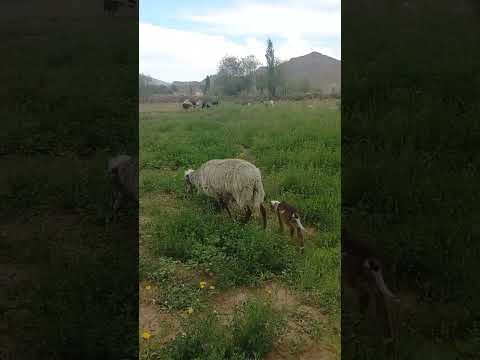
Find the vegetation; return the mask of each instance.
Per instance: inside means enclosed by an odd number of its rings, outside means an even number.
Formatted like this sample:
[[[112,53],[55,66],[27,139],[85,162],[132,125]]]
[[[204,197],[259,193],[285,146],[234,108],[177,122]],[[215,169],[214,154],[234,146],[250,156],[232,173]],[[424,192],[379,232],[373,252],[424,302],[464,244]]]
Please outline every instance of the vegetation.
[[[479,72],[478,51],[474,50],[479,40],[478,17],[469,13],[453,15],[451,3],[440,1],[433,10],[421,1],[412,9],[390,6],[386,21],[386,9],[378,8],[361,17],[356,15],[361,5],[349,7],[342,15],[346,17],[342,47],[343,56],[354,61],[344,62],[342,69],[344,79],[342,119],[342,186],[343,222],[375,243],[388,261],[391,282],[402,298],[402,305],[394,308],[398,340],[395,345],[396,359],[476,359],[479,353],[478,316],[480,312],[478,272],[478,227],[474,218],[478,211],[478,124],[478,78],[470,76]],[[341,327],[346,341],[342,347],[346,357],[360,359],[384,359],[384,350],[377,338],[370,335],[365,322],[357,323],[349,302],[344,301],[342,311],[345,320]],[[448,28],[440,25],[445,17],[451,17]]]
[[[8,286],[3,287],[6,303],[2,303],[2,322],[9,331],[2,332],[2,355],[17,359],[97,358],[131,358],[135,356],[138,342],[131,334],[137,332],[137,266],[136,262],[137,244],[129,239],[136,239],[137,213],[133,207],[118,225],[106,223],[109,213],[109,184],[105,172],[108,157],[120,150],[135,154],[137,148],[138,124],[135,120],[138,107],[136,82],[138,56],[130,50],[139,42],[133,18],[106,18],[105,24],[100,25],[97,19],[69,19],[40,17],[18,22],[12,20],[1,23],[2,33],[8,33],[8,56],[0,73],[5,85],[2,89],[2,108],[3,130],[0,136],[1,166],[3,170],[0,179],[0,205],[2,248],[2,264],[8,275]]]
[[[174,279],[179,267],[188,269],[189,276],[176,280],[176,284],[185,284],[187,304],[176,301],[179,311],[185,311],[191,306],[195,307],[195,313],[204,314],[203,306],[215,306],[215,295],[198,297],[188,284],[202,278],[214,285],[218,294],[250,287],[262,289],[266,281],[279,282],[292,291],[302,302],[326,310],[333,325],[338,320],[340,301],[339,278],[340,265],[339,246],[340,204],[340,154],[339,109],[327,102],[310,109],[303,104],[287,103],[268,109],[261,105],[247,107],[226,103],[211,111],[185,113],[176,112],[141,115],[140,131],[141,243],[141,279],[161,289],[172,287],[155,274],[169,273]],[[270,214],[267,232],[263,231],[257,218],[246,226],[232,222],[213,200],[201,195],[185,196],[182,172],[188,168],[195,168],[209,159],[230,157],[244,158],[255,163],[262,171],[265,188],[269,198],[289,201],[302,211],[304,223],[310,230],[304,255],[301,254],[286,234],[279,234],[277,220]],[[269,350],[276,333],[262,314],[267,310],[258,304],[249,306],[234,322],[218,341],[220,348],[203,348],[194,354],[200,358],[231,359],[250,359]],[[193,335],[177,339],[167,348],[182,353],[181,348],[195,349],[198,336],[208,345],[214,340],[204,339],[200,329]],[[144,349],[143,354],[163,347],[153,345]],[[218,351],[224,357],[207,357]],[[172,261],[178,262],[170,273]]]
[[[267,63],[267,86],[270,93],[274,98],[276,93],[277,81],[277,68],[276,59],[274,53],[273,44],[270,38],[267,41],[267,48],[265,56]]]

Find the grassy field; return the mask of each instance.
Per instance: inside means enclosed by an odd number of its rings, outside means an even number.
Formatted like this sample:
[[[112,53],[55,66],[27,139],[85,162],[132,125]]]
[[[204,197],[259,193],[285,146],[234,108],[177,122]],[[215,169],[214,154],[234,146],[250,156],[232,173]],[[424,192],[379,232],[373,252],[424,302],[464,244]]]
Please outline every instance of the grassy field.
[[[138,55],[134,50],[138,42],[138,26],[134,19],[76,18],[67,19],[41,17],[1,22],[2,33],[9,34],[0,47],[9,54],[0,76],[5,86],[0,90],[3,101],[0,111],[3,121],[0,136],[0,165],[3,171],[0,176],[0,225],[2,276],[0,276],[2,320],[0,335],[4,357],[18,359],[110,358],[114,359],[135,358],[139,341],[135,335],[138,327],[137,284],[137,240],[138,218],[135,207],[117,224],[108,223],[110,186],[105,171],[109,157],[123,150],[134,156],[138,150],[138,99],[137,95]]]
[[[342,33],[348,34],[342,41],[342,57],[349,60],[342,63],[343,92],[342,105],[342,221],[360,234],[365,234],[384,256],[389,280],[403,302],[395,308],[397,333],[396,359],[478,359],[480,351],[479,321],[480,307],[480,283],[478,279],[480,246],[478,241],[479,171],[479,76],[478,52],[479,32],[478,16],[452,16],[452,2],[437,1],[433,10],[429,1],[417,1],[418,13],[401,10],[391,3],[391,9],[373,6],[360,18],[357,11],[364,11],[365,2],[350,3],[341,14],[346,20]],[[369,359],[384,359],[379,339],[369,336],[368,328],[357,326],[350,316],[351,308],[342,300],[342,358]],[[449,28],[444,27],[445,18],[449,18]]]
[[[271,109],[258,104],[250,107],[227,103],[205,111],[183,112],[179,110],[166,111],[150,107],[140,114],[140,335],[142,359],[280,359],[337,359],[340,355],[340,113],[337,102],[327,101],[308,104],[302,102],[284,102]],[[213,158],[245,158],[261,169],[268,199],[287,200],[300,209],[308,232],[305,253],[301,254],[287,235],[279,233],[277,219],[269,212],[267,232],[262,230],[258,215],[248,224],[243,226],[231,221],[213,200],[201,195],[186,196],[183,183],[183,171]]]

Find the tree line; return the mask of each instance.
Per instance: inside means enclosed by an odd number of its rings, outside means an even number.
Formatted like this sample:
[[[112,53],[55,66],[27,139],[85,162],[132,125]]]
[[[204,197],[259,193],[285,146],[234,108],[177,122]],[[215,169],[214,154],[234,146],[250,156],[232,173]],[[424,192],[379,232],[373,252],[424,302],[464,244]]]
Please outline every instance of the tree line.
[[[284,67],[281,66],[281,61],[276,57],[272,41],[268,38],[265,56],[266,60],[266,67],[259,69],[260,62],[253,54],[245,57],[226,56],[221,59],[219,63],[217,73],[212,76],[207,76],[204,82],[204,94],[226,95],[228,96],[241,95],[258,94],[274,96],[279,95],[286,95],[293,92],[306,92],[310,90],[310,84],[308,78],[297,81],[288,81],[286,80]]]

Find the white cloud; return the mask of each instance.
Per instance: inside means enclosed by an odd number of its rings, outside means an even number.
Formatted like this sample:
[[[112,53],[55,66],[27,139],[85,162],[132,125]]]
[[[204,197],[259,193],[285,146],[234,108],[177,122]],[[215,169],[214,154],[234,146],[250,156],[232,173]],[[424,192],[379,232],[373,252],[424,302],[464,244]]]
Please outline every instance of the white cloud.
[[[140,71],[165,81],[177,81],[202,80],[206,75],[215,73],[219,61],[224,55],[245,56],[254,54],[263,64],[267,37],[275,38],[274,43],[276,54],[283,61],[315,51],[340,59],[340,0],[305,0],[301,1],[287,0],[281,3],[264,3],[252,0],[239,2],[228,8],[203,10],[196,8],[194,13],[180,16],[202,27],[202,33],[191,30],[179,30],[140,22]]]
[[[174,81],[202,80],[206,75],[215,73],[219,61],[224,55],[243,56],[253,54],[261,60],[265,47],[263,43],[254,37],[248,37],[243,43],[236,43],[223,36],[206,34],[189,31],[182,31],[153,25],[145,23],[140,23],[139,32],[139,41],[140,71],[166,81]]]
[[[196,8],[194,13],[180,16],[185,19],[210,26],[210,30],[216,33],[235,35],[242,35],[249,34],[286,37],[292,36],[313,35],[328,37],[339,37],[341,30],[341,20],[340,1],[322,1],[303,1],[280,3],[240,2],[231,7],[222,9],[209,9],[203,12]]]

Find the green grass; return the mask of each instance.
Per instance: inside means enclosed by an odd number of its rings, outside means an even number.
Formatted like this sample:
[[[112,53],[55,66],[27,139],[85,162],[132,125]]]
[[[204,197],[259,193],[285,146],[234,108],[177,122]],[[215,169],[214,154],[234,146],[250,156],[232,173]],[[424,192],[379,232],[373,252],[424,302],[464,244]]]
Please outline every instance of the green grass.
[[[0,91],[3,101],[0,113],[3,120],[0,135],[1,173],[0,180],[0,203],[1,231],[6,234],[2,242],[5,268],[22,275],[10,284],[7,297],[12,301],[4,322],[7,329],[5,344],[16,344],[14,358],[46,358],[55,359],[81,357],[126,358],[135,357],[138,345],[136,336],[138,319],[137,294],[136,233],[138,216],[134,208],[117,224],[108,224],[110,187],[106,174],[107,158],[119,151],[126,151],[133,155],[138,152],[137,91],[137,54],[134,50],[138,40],[134,19],[50,18],[45,17],[2,21],[1,31],[9,36],[0,46],[9,56],[0,72],[0,78],[5,85]]]
[[[270,303],[258,298],[249,301],[235,309],[233,321],[227,325],[222,325],[215,314],[211,311],[207,314],[203,314],[189,321],[187,332],[177,337],[165,347],[159,350],[149,346],[141,352],[140,360],[188,360],[192,359],[213,360],[237,360],[260,359],[273,348],[273,343],[276,337],[280,333],[283,320],[281,314],[274,311]]]
[[[140,230],[144,256],[140,260],[143,268],[154,267],[156,261],[178,261],[201,274],[210,273],[220,291],[231,287],[258,285],[265,280],[274,278],[281,279],[306,301],[326,309],[333,318],[338,320],[340,304],[340,256],[339,245],[340,209],[340,116],[338,108],[322,103],[311,110],[301,103],[286,102],[270,110],[261,105],[248,107],[226,103],[208,111],[184,112],[163,112],[143,118],[141,113],[140,130],[140,215],[145,221]],[[280,234],[277,220],[270,211],[267,232],[262,229],[259,217],[246,226],[231,221],[226,213],[219,208],[215,201],[202,195],[185,195],[182,172],[189,168],[196,168],[209,159],[239,157],[252,161],[261,170],[265,189],[268,199],[285,200],[300,209],[305,227],[314,229],[314,235],[308,237],[305,252],[303,256],[286,233]],[[141,270],[140,275],[143,280],[154,279],[147,272]],[[244,337],[237,331],[235,338]]]
[[[348,79],[343,92],[342,127],[342,200],[344,207],[344,222],[356,230],[368,234],[385,255],[392,284],[402,295],[414,292],[416,298],[409,310],[399,307],[404,313],[399,325],[398,359],[447,358],[477,358],[479,340],[469,335],[480,310],[478,272],[478,227],[474,218],[478,211],[478,151],[479,135],[478,76],[478,50],[472,50],[479,39],[478,17],[452,15],[448,29],[441,24],[446,17],[450,17],[451,4],[439,0],[434,9],[421,9],[418,17],[400,10],[387,14],[380,8],[365,17],[357,17],[355,8],[348,8],[345,32],[349,34],[345,41],[343,55],[356,61],[346,62],[342,68],[342,77]],[[369,339],[370,347],[356,348],[347,342],[343,349],[350,356],[360,359],[371,357],[381,359],[378,339]],[[354,324],[345,322],[343,327],[345,338],[355,331]],[[343,313],[352,310],[345,306]]]

